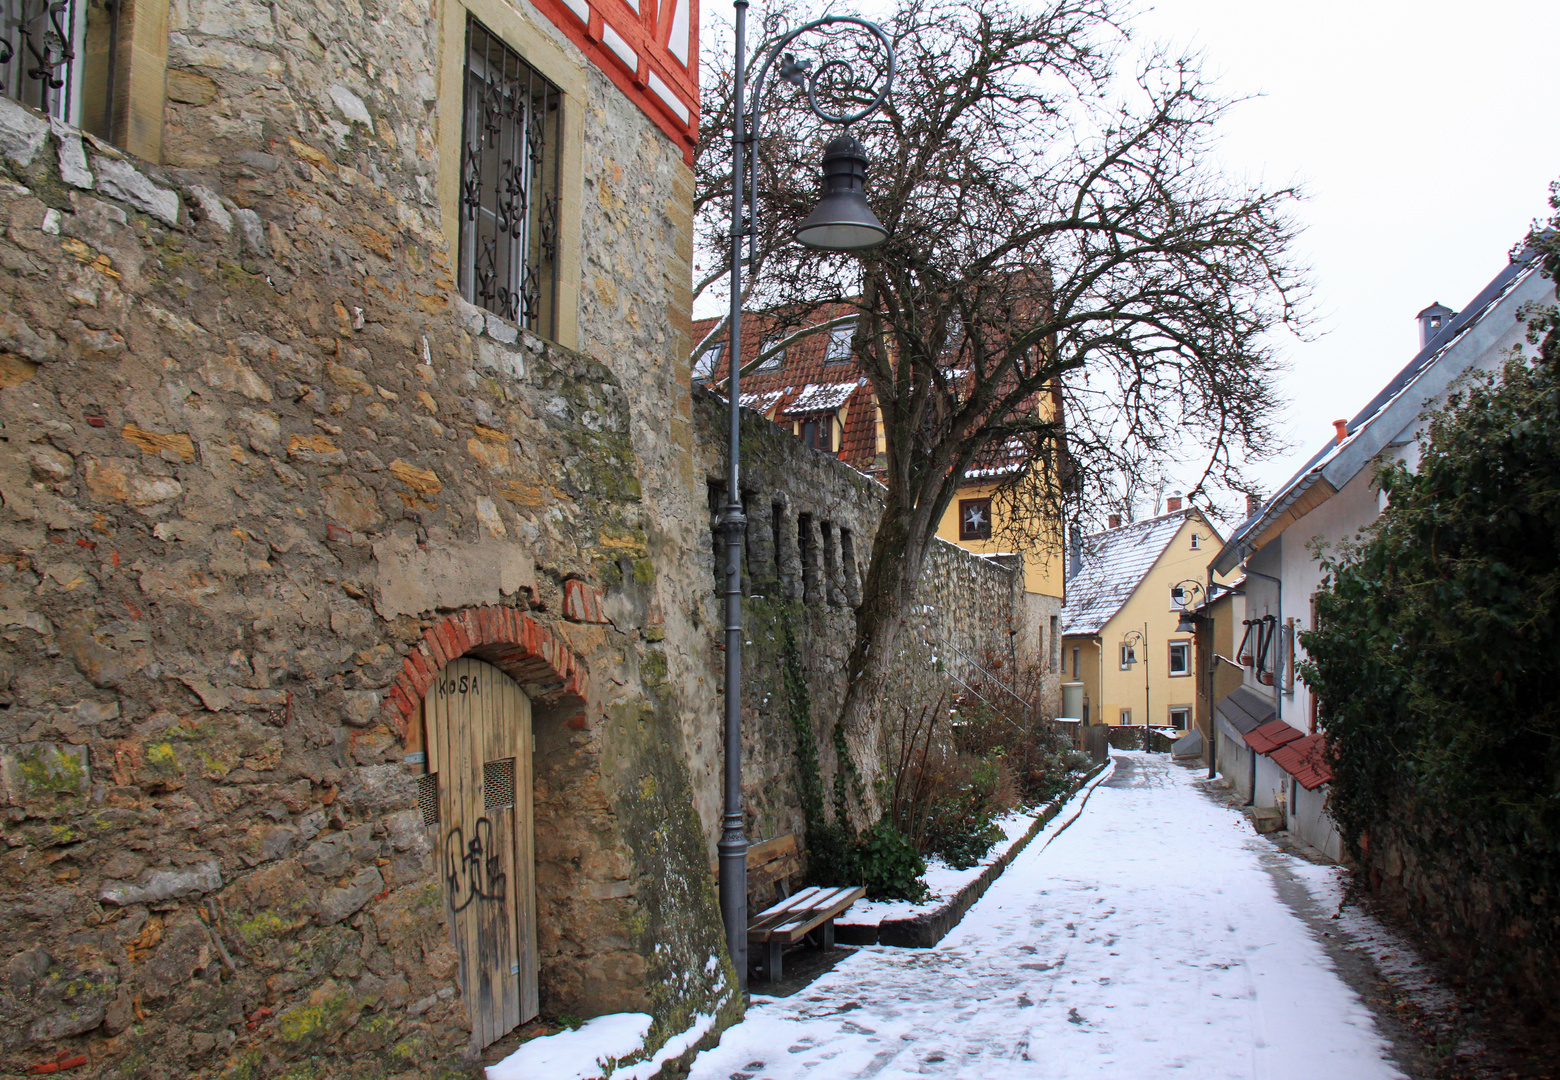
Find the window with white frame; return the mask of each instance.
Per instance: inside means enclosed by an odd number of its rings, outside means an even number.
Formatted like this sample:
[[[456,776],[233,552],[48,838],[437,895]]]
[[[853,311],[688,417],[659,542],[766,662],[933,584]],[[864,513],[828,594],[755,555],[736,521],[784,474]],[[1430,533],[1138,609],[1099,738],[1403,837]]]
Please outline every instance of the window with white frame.
[[[1132,725],[1132,710],[1128,708],[1122,708],[1119,714],[1119,723],[1122,725]]]
[[[1187,730],[1190,726],[1190,719],[1192,710],[1190,706],[1172,706],[1169,710],[1169,727],[1178,730]]]
[[[1168,666],[1168,675],[1174,677],[1182,677],[1191,675],[1191,643],[1187,641],[1175,641],[1169,643]]]
[[[722,358],[726,345],[724,341],[706,348],[695,360],[691,374],[694,380],[709,380],[713,375]]]
[[[855,331],[855,322],[832,329],[825,350],[824,360],[826,364],[837,364],[848,363],[852,358],[851,342]]]
[[[780,344],[784,339],[784,334],[764,341],[760,350],[760,356],[769,353],[772,349],[776,351],[760,364],[756,370],[761,371],[770,371],[778,369],[783,366],[785,360],[786,348]]]
[[[464,299],[552,339],[557,333],[557,282],[559,162],[562,139],[562,93],[474,18],[467,23],[460,194],[460,289]]]

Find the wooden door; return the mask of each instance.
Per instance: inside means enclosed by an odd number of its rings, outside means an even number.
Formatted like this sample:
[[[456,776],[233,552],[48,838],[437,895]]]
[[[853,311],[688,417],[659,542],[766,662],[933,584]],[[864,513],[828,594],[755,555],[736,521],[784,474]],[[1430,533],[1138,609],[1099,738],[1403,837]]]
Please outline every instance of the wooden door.
[[[492,665],[468,658],[449,663],[425,695],[423,711],[428,769],[420,795],[425,820],[435,817],[437,862],[443,880],[453,941],[459,957],[462,988],[473,1032],[473,1050],[486,1047],[538,1013],[531,778],[532,738],[530,703],[517,684]]]

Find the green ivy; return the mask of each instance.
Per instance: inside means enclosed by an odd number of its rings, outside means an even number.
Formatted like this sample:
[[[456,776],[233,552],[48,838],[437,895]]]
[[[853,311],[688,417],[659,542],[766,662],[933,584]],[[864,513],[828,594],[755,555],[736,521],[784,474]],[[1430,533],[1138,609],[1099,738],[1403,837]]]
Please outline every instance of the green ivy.
[[[831,822],[825,813],[824,792],[817,741],[811,716],[810,698],[788,608],[782,607],[779,620],[782,646],[782,678],[787,700],[788,714],[795,737],[800,789],[799,795],[806,829],[807,870],[809,884],[834,886],[861,880],[855,837],[850,827],[845,801],[848,755],[844,752],[842,734],[837,721],[835,727],[835,746],[841,766],[837,771],[835,783],[835,819]]]
[[[1400,464],[1378,470],[1377,481],[1389,499],[1386,510],[1356,541],[1320,555],[1326,577],[1317,598],[1317,627],[1300,636],[1308,656],[1301,675],[1322,702],[1334,774],[1329,807],[1354,858],[1379,872],[1389,849],[1407,863],[1401,882],[1416,917],[1479,972],[1528,991],[1560,988],[1560,645],[1560,322],[1552,310],[1529,313],[1529,340],[1540,346],[1538,361],[1513,359],[1494,375],[1476,375],[1429,420],[1416,472]],[[1551,235],[1546,266],[1552,277],[1560,257]]]
[[[923,900],[928,894],[928,888],[921,879],[928,869],[925,861],[895,827],[891,819],[883,817],[864,833],[858,845],[862,883],[867,887],[867,898],[875,900]]]

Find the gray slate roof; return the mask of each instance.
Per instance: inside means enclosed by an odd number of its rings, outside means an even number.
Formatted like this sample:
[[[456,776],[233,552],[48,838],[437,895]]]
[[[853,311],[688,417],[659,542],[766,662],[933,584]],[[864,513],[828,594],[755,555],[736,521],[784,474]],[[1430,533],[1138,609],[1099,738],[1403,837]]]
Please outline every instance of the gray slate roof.
[[[1229,574],[1255,550],[1257,540],[1273,522],[1319,480],[1324,480],[1340,491],[1363,469],[1371,467],[1378,454],[1412,422],[1443,397],[1452,382],[1490,350],[1529,302],[1553,303],[1554,286],[1540,274],[1541,258],[1534,249],[1524,249],[1393,378],[1348,424],[1343,441],[1327,443],[1258,510],[1234,532],[1210,565],[1217,573]]]
[[[1061,616],[1063,634],[1097,634],[1129,598],[1171,542],[1191,511],[1181,510],[1085,537],[1081,572],[1066,583],[1066,601]]]

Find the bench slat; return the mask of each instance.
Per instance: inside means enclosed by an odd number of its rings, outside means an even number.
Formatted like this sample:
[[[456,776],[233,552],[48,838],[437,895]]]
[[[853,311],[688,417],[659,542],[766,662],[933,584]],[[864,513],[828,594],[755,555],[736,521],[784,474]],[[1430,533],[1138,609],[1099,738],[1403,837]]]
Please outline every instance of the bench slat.
[[[819,924],[838,915],[857,899],[865,894],[865,888],[861,886],[824,889],[816,887],[803,892],[815,894],[805,898],[804,904],[786,903],[767,910],[759,915],[750,925],[748,935],[750,941],[766,942],[777,940],[789,944],[799,940]],[[800,892],[793,900],[804,897]]]

